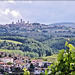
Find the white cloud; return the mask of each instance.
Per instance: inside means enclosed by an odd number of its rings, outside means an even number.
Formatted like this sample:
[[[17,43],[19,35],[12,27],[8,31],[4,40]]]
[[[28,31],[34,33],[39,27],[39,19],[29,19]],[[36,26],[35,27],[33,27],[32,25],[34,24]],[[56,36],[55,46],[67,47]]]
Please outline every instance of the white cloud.
[[[19,11],[15,10],[11,10],[8,8],[4,9],[0,9],[0,23],[4,23],[13,22],[11,21],[16,20],[22,18],[22,17]]]
[[[31,1],[22,1],[22,3],[26,3],[31,4],[33,2]]]
[[[14,10],[9,10],[11,9],[7,8],[4,10],[0,10],[0,14],[4,15],[8,15],[9,16],[10,15],[15,18],[17,18],[21,17],[21,15],[18,11]]]
[[[8,8],[6,9],[3,11],[2,10],[2,14],[4,14],[8,15],[10,12],[10,10]]]
[[[16,17],[21,17],[20,13],[18,11],[14,10],[13,10],[9,13],[11,13],[13,17],[18,18]]]
[[[15,10],[11,10],[8,8],[4,9],[6,10],[1,10],[1,14],[8,15],[9,16],[10,15],[15,18],[17,18],[21,17],[20,13],[19,12]]]
[[[15,4],[15,1],[13,0],[5,0],[4,2],[8,3],[12,3]]]

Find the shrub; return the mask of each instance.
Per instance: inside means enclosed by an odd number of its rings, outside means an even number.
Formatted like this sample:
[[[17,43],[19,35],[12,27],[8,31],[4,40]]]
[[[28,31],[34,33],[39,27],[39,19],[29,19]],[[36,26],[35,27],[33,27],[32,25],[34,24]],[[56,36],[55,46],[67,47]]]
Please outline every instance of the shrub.
[[[69,44],[68,43],[67,41],[65,44],[66,50],[62,49],[64,50],[60,50],[57,58],[57,63],[53,64],[47,68],[50,70],[45,70],[45,75],[75,75],[75,47],[73,45]]]

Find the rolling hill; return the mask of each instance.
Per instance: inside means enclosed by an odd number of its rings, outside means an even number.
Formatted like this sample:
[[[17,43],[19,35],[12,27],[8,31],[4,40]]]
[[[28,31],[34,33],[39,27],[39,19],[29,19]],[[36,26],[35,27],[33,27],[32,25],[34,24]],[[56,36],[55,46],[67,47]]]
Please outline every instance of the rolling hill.
[[[0,25],[0,49],[15,50],[20,50],[26,53],[25,54],[25,55],[33,57],[36,56],[33,54],[36,54],[37,57],[46,56],[48,56],[52,54],[53,53],[58,53],[60,49],[65,49],[64,45],[67,40],[67,38],[68,38],[72,39],[69,41],[74,44],[75,44],[73,41],[75,41],[75,29],[74,27],[75,23],[67,22],[63,22],[61,23],[57,23],[48,25],[37,23],[32,23],[31,25],[29,24],[30,25],[10,24],[4,25]]]
[[[73,27],[75,28],[75,23],[71,22],[59,22],[61,23],[57,23],[49,24],[50,26],[55,25],[55,26],[60,25],[70,27],[68,26]]]
[[[29,39],[24,37],[14,36],[1,36],[0,39],[0,49],[15,50],[13,51],[18,50],[20,50],[24,52],[26,53],[24,54],[30,54],[27,56],[32,56],[32,58],[35,53],[37,57],[38,56],[40,56],[38,57],[43,56],[51,55],[52,50],[51,49],[51,48],[46,46],[40,42],[37,41],[33,39]],[[49,52],[50,54],[48,54]]]

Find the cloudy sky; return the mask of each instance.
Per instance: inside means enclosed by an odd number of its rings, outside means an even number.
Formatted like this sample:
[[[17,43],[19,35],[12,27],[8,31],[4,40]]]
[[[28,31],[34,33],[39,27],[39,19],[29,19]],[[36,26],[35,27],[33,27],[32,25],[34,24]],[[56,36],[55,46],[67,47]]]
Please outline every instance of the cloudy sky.
[[[22,18],[24,21],[30,21],[31,23],[34,22],[38,22],[48,24],[62,22],[75,22],[75,1],[0,1],[0,24],[3,23],[3,24],[6,23],[11,23],[12,21],[16,22],[17,20]]]

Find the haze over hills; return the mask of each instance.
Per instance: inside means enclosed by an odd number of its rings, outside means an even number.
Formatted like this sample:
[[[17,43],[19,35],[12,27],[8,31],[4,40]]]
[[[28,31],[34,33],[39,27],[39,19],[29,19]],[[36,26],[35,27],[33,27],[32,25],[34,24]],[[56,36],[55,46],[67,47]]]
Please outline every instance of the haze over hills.
[[[67,26],[74,27],[75,29],[75,23],[71,22],[62,22],[58,23],[49,24],[50,26],[55,25],[61,25],[66,26],[69,27]]]

